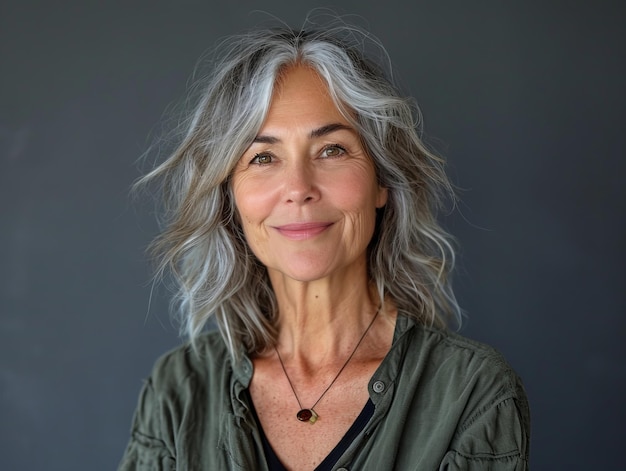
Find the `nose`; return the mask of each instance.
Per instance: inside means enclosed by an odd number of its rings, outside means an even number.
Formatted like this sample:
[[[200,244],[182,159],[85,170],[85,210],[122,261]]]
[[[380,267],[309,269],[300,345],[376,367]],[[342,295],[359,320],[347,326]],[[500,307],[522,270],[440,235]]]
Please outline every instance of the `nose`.
[[[300,204],[305,204],[319,200],[320,196],[320,192],[316,182],[315,170],[309,165],[303,162],[293,163],[290,167],[285,176],[284,187],[285,200],[287,203]]]

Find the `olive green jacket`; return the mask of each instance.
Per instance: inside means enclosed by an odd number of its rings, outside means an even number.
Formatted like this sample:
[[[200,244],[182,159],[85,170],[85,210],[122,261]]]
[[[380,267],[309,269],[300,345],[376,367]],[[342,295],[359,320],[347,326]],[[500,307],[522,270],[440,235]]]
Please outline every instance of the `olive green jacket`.
[[[332,469],[339,470],[528,470],[530,420],[528,403],[520,380],[501,355],[491,348],[452,333],[416,325],[405,316],[397,319],[393,345],[369,383],[369,393],[376,410],[368,423]],[[252,414],[246,390],[252,377],[252,362],[247,358],[238,364],[233,364],[219,332],[210,332],[199,339],[197,354],[188,347],[179,348],[161,358],[143,388],[132,427],[132,436],[119,467],[119,471],[146,470],[267,470],[259,429]]]

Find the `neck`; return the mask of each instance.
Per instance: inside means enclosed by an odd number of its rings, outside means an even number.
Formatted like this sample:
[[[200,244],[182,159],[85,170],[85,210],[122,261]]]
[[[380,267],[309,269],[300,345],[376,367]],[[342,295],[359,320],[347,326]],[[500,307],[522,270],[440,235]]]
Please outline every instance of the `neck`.
[[[305,362],[313,365],[322,363],[329,358],[343,358],[352,349],[372,320],[380,304],[377,294],[368,281],[365,266],[357,273],[342,273],[324,279],[307,282],[296,281],[278,273],[270,271],[270,277],[277,299],[279,310],[278,329],[279,333],[277,347],[287,362]]]

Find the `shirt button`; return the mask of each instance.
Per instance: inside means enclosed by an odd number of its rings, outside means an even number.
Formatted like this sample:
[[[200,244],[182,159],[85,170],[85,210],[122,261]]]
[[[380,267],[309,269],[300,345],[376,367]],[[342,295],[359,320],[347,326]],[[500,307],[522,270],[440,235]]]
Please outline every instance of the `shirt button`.
[[[385,389],[385,385],[384,382],[380,381],[375,381],[377,382],[374,382],[372,387],[374,392],[378,393],[382,393]]]
[[[346,468],[341,467],[343,468],[338,468],[337,471],[348,471],[348,469]]]

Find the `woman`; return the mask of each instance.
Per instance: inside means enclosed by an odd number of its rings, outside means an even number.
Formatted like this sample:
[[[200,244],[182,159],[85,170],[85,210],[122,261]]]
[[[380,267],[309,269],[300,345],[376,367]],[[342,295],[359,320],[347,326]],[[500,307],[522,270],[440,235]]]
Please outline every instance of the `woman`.
[[[434,216],[441,197],[450,190],[440,159],[428,152],[418,137],[411,101],[401,97],[382,70],[365,57],[363,41],[354,28],[340,27],[306,32],[285,29],[262,30],[233,38],[223,46],[180,145],[172,156],[145,178],[161,178],[167,202],[167,225],[155,246],[162,259],[161,272],[168,268],[178,282],[180,306],[191,343],[161,358],[144,386],[121,469],[248,470],[370,469],[375,470],[527,469],[529,422],[527,402],[519,379],[496,351],[446,331],[445,321],[459,312],[447,278],[454,260],[448,237]],[[200,333],[213,318],[220,330]]]

